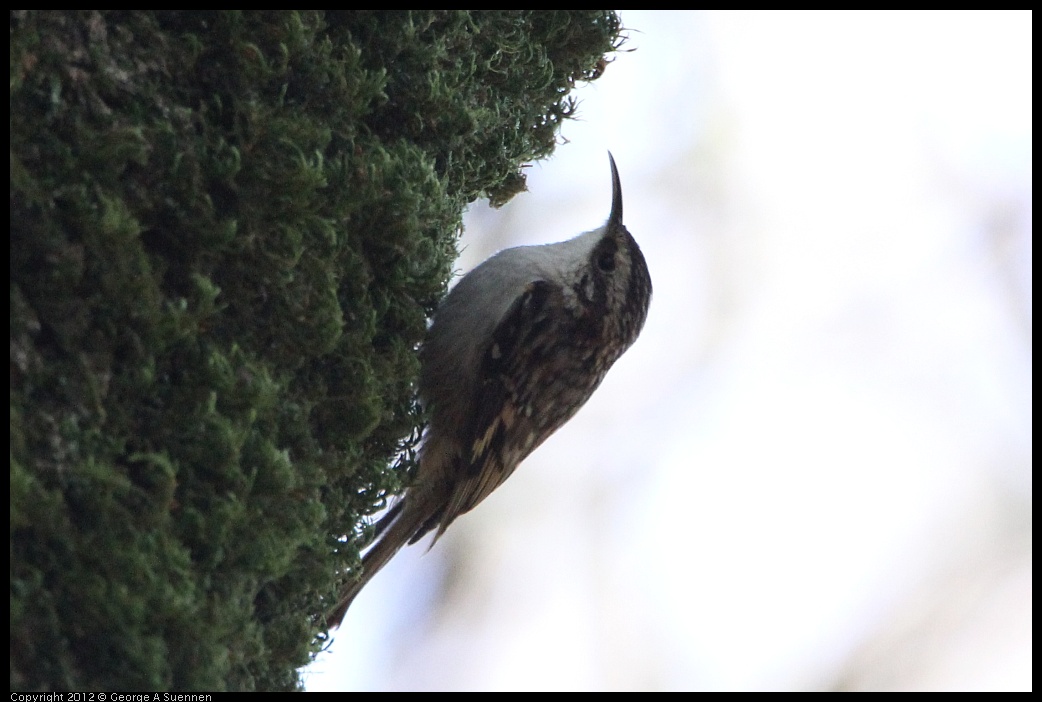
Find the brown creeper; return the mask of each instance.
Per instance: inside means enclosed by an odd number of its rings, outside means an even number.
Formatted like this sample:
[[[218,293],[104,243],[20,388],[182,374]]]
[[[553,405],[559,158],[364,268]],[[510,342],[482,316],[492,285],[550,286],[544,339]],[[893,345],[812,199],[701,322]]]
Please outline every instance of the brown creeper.
[[[508,478],[520,462],[575,414],[599,385],[610,367],[638,337],[646,318],[653,288],[643,254],[623,223],[621,184],[614,160],[609,153],[613,182],[612,210],[606,225],[561,243],[507,249],[491,257],[460,280],[439,307],[420,351],[419,393],[430,420],[413,484],[375,526],[376,540],[363,558],[361,579],[349,585],[327,621],[336,627],[360,589],[407,543],[412,544],[433,530],[435,542],[456,518],[472,509]]]

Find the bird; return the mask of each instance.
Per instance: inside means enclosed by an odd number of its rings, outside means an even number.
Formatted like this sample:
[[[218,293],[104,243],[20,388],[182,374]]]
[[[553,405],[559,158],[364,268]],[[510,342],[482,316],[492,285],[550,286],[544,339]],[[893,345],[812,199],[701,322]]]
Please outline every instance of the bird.
[[[355,597],[400,549],[434,531],[431,548],[459,516],[473,509],[507,479],[520,463],[579,410],[600,384],[610,367],[635,342],[647,318],[652,292],[651,279],[643,253],[623,222],[623,197],[617,165],[609,151],[612,181],[612,207],[605,225],[562,242],[509,248],[492,256],[458,281],[438,307],[420,349],[419,400],[430,421],[419,451],[418,466],[410,485],[375,525],[373,542],[362,558],[361,576],[346,585],[326,619],[331,628],[339,626]]]

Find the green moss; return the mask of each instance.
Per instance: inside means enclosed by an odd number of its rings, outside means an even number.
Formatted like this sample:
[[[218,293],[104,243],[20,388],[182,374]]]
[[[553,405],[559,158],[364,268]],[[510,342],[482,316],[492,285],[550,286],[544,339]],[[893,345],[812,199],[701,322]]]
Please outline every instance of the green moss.
[[[13,11],[10,36],[11,238],[11,687],[18,690],[293,689],[300,685],[296,670],[324,643],[324,613],[357,559],[367,518],[403,485],[422,420],[415,403],[416,347],[451,271],[463,207],[482,195],[500,203],[524,187],[519,165],[552,152],[559,124],[575,110],[568,94],[577,81],[592,79],[620,39],[616,15],[606,12],[53,12]]]

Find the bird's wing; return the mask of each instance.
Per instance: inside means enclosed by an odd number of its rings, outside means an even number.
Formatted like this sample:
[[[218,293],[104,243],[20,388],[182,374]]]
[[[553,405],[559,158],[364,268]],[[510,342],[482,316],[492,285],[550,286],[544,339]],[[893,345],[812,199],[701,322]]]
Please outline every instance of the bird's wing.
[[[475,411],[470,421],[462,456],[456,471],[453,490],[445,509],[440,516],[437,539],[455,518],[472,509],[508,478],[517,466],[546,436],[540,436],[538,417],[534,418],[531,400],[532,383],[544,381],[532,371],[545,366],[540,360],[553,351],[551,343],[555,321],[552,312],[561,295],[561,288],[546,281],[538,280],[528,284],[509,309],[494,331],[489,345],[483,354],[476,391]]]

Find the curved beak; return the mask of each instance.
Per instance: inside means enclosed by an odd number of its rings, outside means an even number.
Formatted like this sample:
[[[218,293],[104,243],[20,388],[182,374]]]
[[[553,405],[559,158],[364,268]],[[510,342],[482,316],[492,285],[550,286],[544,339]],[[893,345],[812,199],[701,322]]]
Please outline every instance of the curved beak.
[[[608,221],[608,226],[622,226],[623,210],[621,183],[618,171],[613,157],[609,151],[609,157],[612,174],[613,187],[612,206]]]

